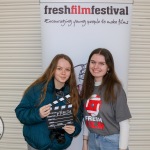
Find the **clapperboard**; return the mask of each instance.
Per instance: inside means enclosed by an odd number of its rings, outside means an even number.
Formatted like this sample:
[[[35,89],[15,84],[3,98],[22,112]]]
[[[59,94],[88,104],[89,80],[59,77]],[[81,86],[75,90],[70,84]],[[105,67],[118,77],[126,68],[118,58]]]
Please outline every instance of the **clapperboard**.
[[[64,100],[69,98],[70,96],[69,94],[64,97],[61,97],[61,98],[52,102],[54,103],[49,105],[51,105],[51,110],[50,115],[47,116],[47,120],[48,126],[49,129],[53,129],[60,128],[66,125],[73,125],[73,119],[72,104],[68,103],[70,104],[65,104],[62,106],[54,106],[61,101],[65,101]]]

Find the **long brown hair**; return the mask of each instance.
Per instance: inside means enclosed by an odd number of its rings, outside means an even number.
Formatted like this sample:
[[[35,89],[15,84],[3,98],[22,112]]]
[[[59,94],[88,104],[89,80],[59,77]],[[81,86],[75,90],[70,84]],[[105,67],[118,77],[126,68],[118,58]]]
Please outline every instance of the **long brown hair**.
[[[75,75],[73,64],[72,60],[67,55],[63,54],[59,54],[55,56],[46,70],[41,77],[40,77],[29,86],[25,91],[25,93],[33,86],[41,83],[44,84],[43,88],[41,92],[40,100],[39,104],[41,104],[44,100],[46,95],[47,89],[48,84],[49,82],[54,76],[55,71],[59,60],[63,58],[64,59],[68,61],[70,63],[71,67],[71,74],[67,82],[70,88],[70,96],[71,94],[70,102],[72,103],[73,107],[73,113],[74,117],[75,117],[78,111],[79,107],[79,97],[77,87]]]
[[[89,66],[91,58],[94,54],[96,54],[103,55],[105,59],[107,65],[109,69],[109,70],[103,78],[102,83],[100,87],[100,89],[104,87],[104,98],[105,102],[114,102],[116,100],[116,96],[114,90],[116,84],[119,89],[119,87],[121,84],[121,83],[118,78],[115,71],[114,65],[114,61],[112,55],[109,50],[108,50],[104,48],[98,48],[94,50],[93,50],[90,55],[88,61],[84,78],[82,89],[80,94],[82,99],[87,99],[92,95],[94,88],[94,78],[90,72],[89,70]]]

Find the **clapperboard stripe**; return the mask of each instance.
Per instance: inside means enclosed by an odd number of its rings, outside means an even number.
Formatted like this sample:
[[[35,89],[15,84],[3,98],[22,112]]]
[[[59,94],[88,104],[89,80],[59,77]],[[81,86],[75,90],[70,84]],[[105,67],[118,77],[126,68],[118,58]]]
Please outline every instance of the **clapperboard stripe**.
[[[56,100],[52,102],[54,103],[50,104],[51,108],[51,112],[50,115],[47,116],[48,127],[49,129],[60,128],[66,125],[66,124],[71,125],[73,124],[73,117],[72,108],[72,104],[68,103],[70,104],[66,104],[62,106],[54,106],[60,102],[64,101],[65,99],[66,97],[66,99],[70,98],[70,95],[68,94],[64,97],[62,97],[57,100]]]
[[[50,106],[56,105],[56,104],[60,102],[58,101],[62,101],[66,100],[62,97],[60,98],[58,99],[60,100],[58,100],[53,101],[52,105],[51,103]],[[69,97],[70,99],[70,95],[68,94],[64,97],[68,99]]]
[[[61,101],[66,100],[63,98],[58,99]]]
[[[58,116],[57,119],[53,117],[48,117],[48,121],[60,120],[66,119],[67,121],[67,119],[71,119],[72,117],[70,115],[69,113],[68,117],[66,114],[64,118],[63,116],[63,119],[62,118],[62,117],[59,118]]]
[[[67,99],[71,97],[70,96],[69,94],[65,96]]]
[[[69,108],[67,109],[72,108],[72,104],[68,104],[68,105],[59,106],[51,107],[51,110],[56,110],[61,109],[61,110],[65,109]]]
[[[62,123],[62,118],[61,120],[57,120],[57,122],[52,122],[48,123],[51,124],[58,123],[56,124],[61,123]],[[71,120],[64,120],[68,122]]]

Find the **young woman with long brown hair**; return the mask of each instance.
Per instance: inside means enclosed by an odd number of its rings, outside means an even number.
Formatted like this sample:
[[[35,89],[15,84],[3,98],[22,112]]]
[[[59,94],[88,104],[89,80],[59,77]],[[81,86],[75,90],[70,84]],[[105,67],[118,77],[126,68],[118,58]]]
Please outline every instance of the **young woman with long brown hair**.
[[[109,50],[103,48],[99,48],[92,51],[89,57],[86,70],[81,93],[81,98],[83,99],[84,107],[84,119],[87,129],[88,127],[89,133],[83,133],[83,150],[124,150],[128,149],[129,122],[129,118],[131,118],[131,116],[127,103],[126,95],[118,78],[115,72],[114,62],[113,57]],[[86,131],[88,130],[83,130]]]
[[[80,111],[80,102],[78,93],[77,88],[75,76],[73,64],[70,58],[66,55],[62,54],[57,54],[53,59],[48,67],[41,77],[40,77],[28,87],[25,91],[21,101],[19,105],[15,108],[16,115],[20,122],[24,125],[23,130],[23,134],[25,139],[28,144],[28,150],[36,150],[34,149],[43,150],[62,150],[68,148],[71,143],[73,137],[79,134],[81,130],[81,126],[82,114]],[[67,103],[72,104],[73,120],[73,124],[69,125],[65,125],[64,127],[53,130],[48,128],[46,117],[51,113],[51,105],[54,101],[59,100],[64,96],[69,94],[70,96],[68,98],[58,102],[55,106],[62,106]]]

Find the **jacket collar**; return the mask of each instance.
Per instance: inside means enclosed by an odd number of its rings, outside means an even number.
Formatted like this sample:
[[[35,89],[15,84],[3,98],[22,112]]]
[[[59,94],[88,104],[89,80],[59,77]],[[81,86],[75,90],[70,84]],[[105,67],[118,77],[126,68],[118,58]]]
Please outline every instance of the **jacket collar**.
[[[55,89],[54,78],[52,78],[48,84],[47,89],[49,91],[53,93],[54,91],[55,93]],[[64,94],[65,92],[67,95],[69,91],[70,93],[69,89],[69,86],[66,82],[63,89]]]

